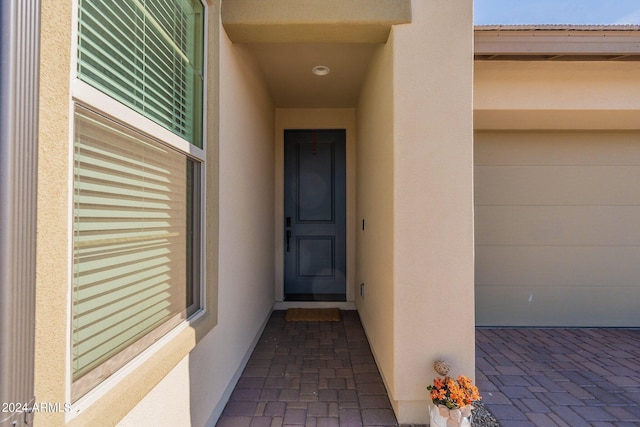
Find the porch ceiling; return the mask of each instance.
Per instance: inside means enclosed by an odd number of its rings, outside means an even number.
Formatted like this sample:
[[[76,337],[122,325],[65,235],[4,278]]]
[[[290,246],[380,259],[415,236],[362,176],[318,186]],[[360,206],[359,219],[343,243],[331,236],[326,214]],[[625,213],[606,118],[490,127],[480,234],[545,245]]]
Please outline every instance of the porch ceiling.
[[[277,108],[350,108],[356,105],[363,80],[372,55],[378,44],[336,43],[305,44],[287,43],[265,44],[261,43],[247,45],[259,64]],[[319,65],[330,67],[330,74],[323,76],[318,76],[312,73],[312,68]]]

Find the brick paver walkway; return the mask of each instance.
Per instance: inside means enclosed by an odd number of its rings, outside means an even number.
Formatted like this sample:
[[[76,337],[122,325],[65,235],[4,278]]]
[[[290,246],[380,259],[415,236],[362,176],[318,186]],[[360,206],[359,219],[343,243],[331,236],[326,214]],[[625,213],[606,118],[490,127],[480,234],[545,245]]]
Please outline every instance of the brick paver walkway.
[[[491,329],[479,328],[476,332],[476,378],[486,406],[504,427],[556,426],[567,427],[640,427],[640,329]],[[284,311],[274,311],[217,425],[221,427],[277,427],[291,425],[315,427],[352,426],[388,426],[397,425],[383,382],[376,366],[356,311],[341,311],[341,322],[284,322]]]
[[[586,426],[603,427],[608,426],[623,427],[640,426],[640,330],[622,329],[487,329],[479,328],[476,333],[476,364],[477,384],[483,396],[483,401],[503,427],[554,426],[577,427]]]
[[[353,311],[341,311],[342,320],[338,322],[284,322],[284,311],[274,311],[261,338],[217,424],[220,427],[277,427],[285,425],[303,425],[312,427],[355,426],[392,426],[397,425],[383,382],[376,365],[357,313]]]

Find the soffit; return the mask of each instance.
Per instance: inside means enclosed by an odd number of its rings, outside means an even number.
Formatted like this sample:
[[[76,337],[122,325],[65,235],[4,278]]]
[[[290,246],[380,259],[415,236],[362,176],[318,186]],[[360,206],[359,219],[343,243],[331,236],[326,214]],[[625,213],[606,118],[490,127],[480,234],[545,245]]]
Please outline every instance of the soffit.
[[[392,25],[411,22],[411,0],[229,0],[222,0],[222,22],[231,42],[241,43],[385,43]]]
[[[578,60],[582,61],[589,60],[640,60],[640,26],[632,25],[521,25],[509,26],[498,25],[494,26],[476,26],[474,45],[476,60],[558,60],[563,61]]]

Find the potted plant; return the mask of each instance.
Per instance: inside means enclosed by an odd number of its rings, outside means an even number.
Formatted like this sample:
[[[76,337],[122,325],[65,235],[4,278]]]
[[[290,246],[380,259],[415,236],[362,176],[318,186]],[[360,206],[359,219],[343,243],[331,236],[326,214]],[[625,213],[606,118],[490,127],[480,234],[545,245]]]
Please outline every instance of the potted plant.
[[[430,397],[433,403],[429,408],[431,423],[431,427],[470,427],[471,410],[473,409],[473,403],[481,399],[480,395],[477,388],[468,377],[461,375],[455,378],[449,376],[450,367],[446,362],[439,360],[434,363],[434,369],[444,378],[438,377],[434,379],[433,384],[426,387],[430,392]]]

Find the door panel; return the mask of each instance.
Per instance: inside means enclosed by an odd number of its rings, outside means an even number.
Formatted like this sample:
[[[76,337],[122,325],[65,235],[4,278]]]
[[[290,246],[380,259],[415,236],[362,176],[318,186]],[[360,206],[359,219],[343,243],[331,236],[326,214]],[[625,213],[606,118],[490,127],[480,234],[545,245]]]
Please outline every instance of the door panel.
[[[334,249],[336,240],[332,237],[298,237],[297,242],[298,250],[297,254],[298,260],[298,275],[301,277],[311,278],[318,277],[332,277],[335,266]]]
[[[639,327],[640,275],[640,186],[640,132],[547,131],[476,132],[474,144],[475,168],[475,278],[476,324],[483,326]]]
[[[298,164],[297,201],[297,215],[298,223],[307,223],[311,221],[321,221],[327,223],[333,222],[335,210],[334,201],[334,187],[333,168],[334,148],[328,144],[315,142],[317,144],[299,144],[296,148],[296,160]]]
[[[346,175],[345,130],[287,130],[285,134],[285,276],[284,291],[286,300],[346,300]]]

